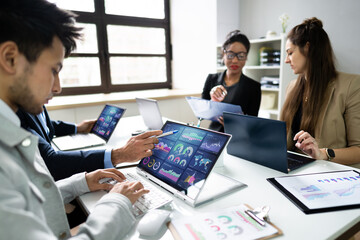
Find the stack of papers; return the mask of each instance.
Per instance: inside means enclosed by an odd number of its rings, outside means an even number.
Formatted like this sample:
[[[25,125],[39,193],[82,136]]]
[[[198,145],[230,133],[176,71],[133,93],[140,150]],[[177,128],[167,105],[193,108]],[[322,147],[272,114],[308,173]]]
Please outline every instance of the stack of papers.
[[[212,212],[200,214],[195,216],[191,216],[175,219],[171,221],[170,229],[175,236],[175,240],[179,238],[188,240],[193,239],[254,239],[274,237],[283,233],[275,225],[268,223],[264,226],[262,226],[244,212],[250,208],[243,204],[238,206]]]
[[[203,119],[208,120],[217,121],[218,118],[223,115],[223,112],[229,112],[234,113],[243,114],[241,107],[239,105],[229,104],[230,103],[217,102],[200,98],[194,97],[186,97],[186,101],[187,100],[195,115],[198,119]]]

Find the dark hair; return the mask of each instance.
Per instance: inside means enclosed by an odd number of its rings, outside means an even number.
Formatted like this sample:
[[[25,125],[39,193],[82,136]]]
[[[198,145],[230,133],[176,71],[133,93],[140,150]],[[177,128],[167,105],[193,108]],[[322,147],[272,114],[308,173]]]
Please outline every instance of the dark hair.
[[[250,49],[250,43],[248,39],[245,34],[240,33],[240,30],[234,30],[227,34],[226,39],[222,46],[224,52],[232,43],[237,42],[242,43],[245,47],[248,53]]]
[[[314,114],[321,110],[329,83],[337,77],[337,73],[335,67],[335,60],[329,37],[323,28],[322,21],[314,17],[309,19],[305,19],[302,23],[294,27],[288,34],[288,40],[298,47],[300,51],[306,58],[306,73],[299,75],[298,80],[293,90],[288,94],[292,97],[287,98],[282,109],[281,119],[287,122],[288,134],[290,131],[293,119],[296,112],[304,98],[308,99],[307,103],[303,105],[303,113],[300,128],[308,132],[314,137],[315,129],[318,120],[319,114]],[[306,53],[304,49],[308,43],[308,50]]]
[[[21,53],[24,54],[29,62],[34,62],[39,56],[44,49],[50,47],[53,41],[54,36],[57,36],[61,41],[65,49],[65,54],[66,58],[76,47],[75,39],[81,38],[80,30],[82,29],[74,26],[75,22],[74,17],[76,16],[71,12],[60,9],[54,4],[50,3],[45,0],[1,0],[0,7],[0,43],[7,41],[12,41],[16,43]]]

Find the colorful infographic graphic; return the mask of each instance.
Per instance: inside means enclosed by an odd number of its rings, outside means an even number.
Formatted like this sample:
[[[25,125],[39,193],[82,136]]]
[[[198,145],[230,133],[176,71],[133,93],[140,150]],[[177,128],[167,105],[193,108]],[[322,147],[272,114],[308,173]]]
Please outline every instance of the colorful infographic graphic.
[[[189,168],[185,170],[177,184],[184,189],[188,189],[189,187],[202,180],[205,178],[205,175]]]
[[[163,138],[168,139],[174,141],[176,141],[182,133],[185,128],[185,126],[173,123],[169,123],[165,125],[162,130],[163,130],[164,133],[171,131],[178,130],[178,132],[174,134],[166,136]]]
[[[194,155],[194,156],[191,161],[189,167],[202,172],[206,174],[212,167],[215,162],[217,157],[216,156],[203,151],[198,150]]]
[[[218,134],[212,133],[208,133],[204,139],[202,143],[200,148],[204,150],[206,150],[215,153],[215,154],[219,152],[223,147],[226,142],[227,138],[224,136]]]
[[[157,172],[159,169],[162,163],[163,162],[159,159],[153,156],[151,156],[143,159],[141,163],[145,168],[152,171],[153,172]]]
[[[91,132],[93,132],[107,139],[109,139],[110,136],[114,130],[116,126],[124,111],[124,109],[118,108],[113,106],[107,105],[101,114],[94,126]]]
[[[174,146],[170,152],[168,156],[166,161],[183,169],[186,168],[195,152],[197,148],[196,146],[188,144],[184,142],[178,141]]]
[[[220,133],[213,132],[198,128],[167,121],[163,128],[163,133],[176,130],[179,132],[163,137],[159,138],[159,143],[155,145],[152,157],[144,158],[140,167],[149,172],[155,173],[153,175],[175,188],[181,191],[187,190],[191,186],[205,179],[214,165],[220,153],[229,137]]]
[[[247,208],[242,205],[227,209],[208,213],[201,213],[196,215],[183,218],[178,218],[173,220],[172,223],[182,239],[248,239],[262,239],[272,235],[279,231],[269,224],[263,227],[244,212]]]
[[[153,155],[159,157],[157,158],[165,159],[171,150],[174,144],[174,142],[163,138],[160,138],[159,141],[159,143],[155,145],[155,148],[153,150]]]
[[[171,180],[173,182],[177,182],[179,179],[182,172],[182,170],[170,165],[166,163],[164,163],[160,168],[159,173],[161,176],[163,178]]]
[[[199,146],[204,138],[206,134],[207,133],[202,130],[193,128],[186,128],[182,133],[179,138],[179,140],[185,141],[185,142],[193,144]]]

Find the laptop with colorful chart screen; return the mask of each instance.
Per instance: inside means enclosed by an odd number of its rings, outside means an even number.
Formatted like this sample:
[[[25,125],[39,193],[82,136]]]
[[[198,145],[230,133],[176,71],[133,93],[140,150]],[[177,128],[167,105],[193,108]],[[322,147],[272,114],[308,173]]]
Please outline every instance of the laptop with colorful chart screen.
[[[161,187],[193,207],[229,193],[246,185],[229,177],[213,172],[214,167],[219,160],[223,156],[223,151],[229,142],[231,135],[191,126],[173,121],[167,121],[162,128],[164,133],[175,131],[176,133],[159,138],[159,142],[153,150],[153,155],[142,159],[136,168],[136,173],[141,176],[149,180],[153,183]]]
[[[52,140],[56,147],[60,150],[66,151],[71,150],[80,149],[84,148],[97,146],[104,145],[108,142],[120,119],[124,115],[125,109],[115,106],[106,104],[96,122],[91,130],[89,134],[76,134],[58,137],[56,137]]]

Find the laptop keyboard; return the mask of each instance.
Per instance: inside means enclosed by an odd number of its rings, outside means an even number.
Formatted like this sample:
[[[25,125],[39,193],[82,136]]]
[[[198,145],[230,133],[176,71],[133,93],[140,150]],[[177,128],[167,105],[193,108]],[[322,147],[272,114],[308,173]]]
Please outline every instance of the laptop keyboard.
[[[124,174],[127,179],[126,181],[138,181],[142,183],[145,189],[151,190],[150,191],[150,192],[140,197],[133,205],[133,212],[136,218],[143,215],[149,211],[149,210],[158,208],[163,206],[171,202],[172,198],[161,191],[155,187],[145,181],[144,182],[141,178],[134,174],[130,173],[124,173]],[[105,182],[112,184],[116,184],[117,182],[116,180],[110,179]]]
[[[304,162],[296,159],[290,158],[288,158],[288,168],[291,170],[293,170],[300,167],[304,165]]]

